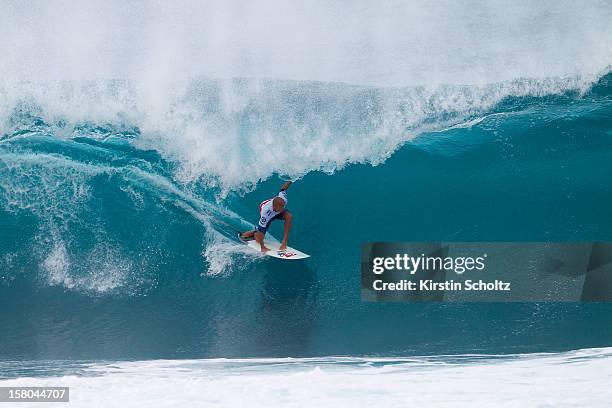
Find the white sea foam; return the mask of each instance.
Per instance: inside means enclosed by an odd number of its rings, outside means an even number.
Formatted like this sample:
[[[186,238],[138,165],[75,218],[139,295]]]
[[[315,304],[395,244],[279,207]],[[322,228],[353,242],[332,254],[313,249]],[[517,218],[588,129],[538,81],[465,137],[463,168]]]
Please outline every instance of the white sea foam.
[[[22,378],[0,381],[1,386],[70,386],[71,407],[103,406],[124,408],[145,406],[168,407],[201,406],[244,407],[370,407],[374,406],[397,407],[413,406],[426,407],[540,407],[544,406],[583,407],[607,407],[612,396],[612,348],[579,350],[574,352],[507,356],[447,356],[423,358],[366,358],[348,357],[265,359],[164,360],[91,364],[85,370],[86,374],[95,374],[100,376],[56,376],[48,378]],[[38,405],[22,403],[24,407]]]
[[[65,245],[61,241],[56,243],[44,260],[42,266],[47,273],[48,283],[52,285],[62,285],[68,288],[74,288],[74,282],[72,278],[69,274],[69,269],[70,265],[67,251]]]
[[[42,269],[46,272],[45,283],[52,286],[62,286],[67,289],[97,294],[109,293],[130,286],[129,290],[134,291],[144,279],[140,276],[134,276],[134,267],[131,261],[122,256],[120,252],[106,244],[101,244],[97,246],[85,256],[81,255],[77,262],[71,262],[67,249],[62,241],[56,242],[42,264]]]
[[[251,269],[253,263],[264,258],[264,254],[259,254],[246,246],[223,238],[217,234],[213,238],[210,233],[207,239],[206,247],[202,253],[207,263],[206,271],[202,274],[209,276],[226,275],[232,273],[236,273]]]
[[[335,83],[287,82],[252,80],[206,80],[178,81],[159,91],[159,98],[152,98],[138,81],[101,81],[89,83],[26,83],[10,88],[0,86],[0,128],[8,134],[27,126],[19,118],[23,112],[35,113],[52,126],[47,131],[59,137],[81,136],[81,131],[71,131],[72,127],[83,122],[110,123],[114,126],[136,126],[142,132],[133,142],[138,148],[157,150],[164,158],[178,163],[175,179],[185,183],[201,180],[210,186],[219,187],[222,196],[232,190],[247,190],[275,173],[295,178],[315,170],[332,172],[352,163],[381,164],[400,146],[423,131],[441,129],[487,111],[505,97],[557,94],[570,90],[585,91],[596,77],[577,76],[568,78],[519,80],[475,86],[433,85],[421,87],[384,89],[352,86]]]

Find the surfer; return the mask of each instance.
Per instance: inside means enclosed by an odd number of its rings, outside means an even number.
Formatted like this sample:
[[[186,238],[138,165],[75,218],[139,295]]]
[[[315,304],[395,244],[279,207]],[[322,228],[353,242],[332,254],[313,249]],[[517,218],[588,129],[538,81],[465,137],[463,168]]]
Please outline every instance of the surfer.
[[[245,232],[241,235],[241,239],[246,241],[254,238],[256,242],[260,244],[262,253],[270,250],[264,244],[264,237],[269,226],[272,221],[281,219],[284,220],[284,237],[278,250],[284,250],[287,246],[288,237],[292,224],[292,214],[285,208],[288,200],[287,195],[287,190],[292,182],[288,181],[282,185],[279,193],[276,197],[263,201],[260,205],[260,218],[257,226],[255,230]]]

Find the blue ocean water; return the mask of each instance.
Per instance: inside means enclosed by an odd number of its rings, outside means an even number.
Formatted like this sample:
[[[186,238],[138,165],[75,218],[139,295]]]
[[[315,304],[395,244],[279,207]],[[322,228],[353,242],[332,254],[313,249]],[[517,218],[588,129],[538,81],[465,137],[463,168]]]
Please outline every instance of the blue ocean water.
[[[517,81],[480,87],[453,86],[431,89],[419,87],[391,88],[302,81],[203,80],[188,84],[165,123],[138,122],[120,115],[107,120],[73,121],[70,112],[48,112],[58,99],[77,110],[75,93],[101,94],[101,103],[131,98],[129,82],[61,83],[31,89],[31,96],[10,108],[0,145],[0,359],[129,359],[237,357],[299,357],[341,355],[393,356],[480,353],[528,353],[608,346],[612,343],[612,306],[604,303],[456,304],[362,304],[359,294],[359,252],[362,241],[454,240],[464,241],[608,241],[612,239],[612,74],[607,73],[584,85],[582,80]],[[312,255],[306,262],[290,263],[259,257],[236,242],[234,230],[249,228],[257,219],[257,204],[273,195],[287,177],[297,179],[289,191],[289,207],[295,218],[290,244]],[[193,134],[195,126],[206,138],[203,146]],[[270,233],[280,237],[281,225],[273,225]],[[234,104],[227,109],[228,91]],[[199,116],[185,108],[195,106]]]
[[[609,406],[612,374],[612,304],[602,303],[372,303],[360,301],[360,244],[373,241],[612,241],[612,7],[608,1],[457,1],[431,2],[363,0],[357,3],[317,0],[124,2],[114,0],[78,2],[0,1],[0,386],[69,386],[71,407],[189,406],[424,406]],[[304,262],[280,261],[259,255],[238,242],[236,231],[254,227],[260,202],[275,195],[281,183],[293,179],[288,198],[295,224],[288,243],[312,255]],[[269,232],[279,238],[283,227],[276,223]]]

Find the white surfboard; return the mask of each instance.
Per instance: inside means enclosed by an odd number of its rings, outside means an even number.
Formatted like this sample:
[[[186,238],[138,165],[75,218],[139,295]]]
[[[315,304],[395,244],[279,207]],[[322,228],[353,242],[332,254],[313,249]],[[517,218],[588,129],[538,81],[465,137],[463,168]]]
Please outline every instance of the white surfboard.
[[[308,258],[311,256],[298,250],[293,248],[289,247],[283,250],[279,250],[280,243],[275,238],[270,239],[267,237],[264,241],[264,245],[271,250],[264,253],[263,254],[276,258],[280,259],[289,260],[296,260]],[[240,241],[244,243],[249,247],[258,252],[261,253],[261,248],[259,244],[254,239],[246,241],[241,239],[239,234]]]

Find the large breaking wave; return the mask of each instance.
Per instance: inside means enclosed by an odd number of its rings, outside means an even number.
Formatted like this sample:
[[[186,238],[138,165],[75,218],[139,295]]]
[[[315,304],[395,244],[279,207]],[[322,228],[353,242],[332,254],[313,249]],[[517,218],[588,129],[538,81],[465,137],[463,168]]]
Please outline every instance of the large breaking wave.
[[[472,8],[453,2],[440,6],[362,4],[350,9],[335,3],[316,3],[321,13],[273,2],[258,7],[209,3],[208,14],[189,2],[159,5],[159,9],[94,1],[65,11],[43,2],[26,5],[9,2],[0,20],[0,69],[0,302],[41,318],[39,327],[3,313],[4,322],[18,329],[3,342],[7,355],[65,356],[69,349],[86,357],[105,349],[117,356],[218,355],[306,355],[344,352],[369,353],[529,350],[530,327],[542,336],[556,336],[552,348],[575,348],[609,344],[610,332],[595,327],[606,322],[607,305],[417,306],[409,313],[394,305],[367,307],[359,303],[357,261],[360,242],[380,240],[543,240],[610,239],[610,206],[611,50],[610,7],[604,2],[585,6],[559,2],[526,6],[484,3]],[[296,221],[291,242],[314,257],[290,269],[248,252],[235,240],[235,230],[248,229],[257,218],[256,207],[287,177],[299,180],[289,192]],[[20,341],[29,332],[39,333],[41,346]],[[451,339],[436,327],[453,325],[460,339]],[[382,327],[376,316],[383,311],[393,323]],[[156,345],[146,343],[151,334],[166,339]],[[51,325],[63,315],[74,324]],[[473,338],[478,330],[488,332],[488,340]],[[452,319],[467,321],[467,327],[455,327]],[[575,334],[588,327],[591,337]],[[485,316],[499,324],[489,329]],[[129,334],[134,343],[120,341]]]

